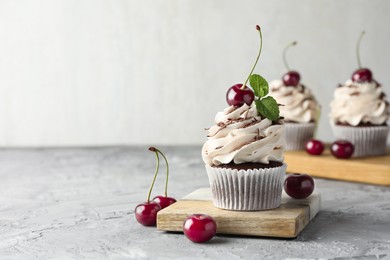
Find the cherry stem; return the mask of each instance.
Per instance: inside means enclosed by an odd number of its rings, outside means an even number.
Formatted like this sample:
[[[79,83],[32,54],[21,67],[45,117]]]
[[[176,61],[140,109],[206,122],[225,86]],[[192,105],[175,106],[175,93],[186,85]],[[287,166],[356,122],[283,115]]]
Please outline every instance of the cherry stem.
[[[260,26],[256,25],[256,29],[259,33],[260,39],[260,45],[258,54],[255,62],[246,80],[245,81],[245,82],[241,88],[241,90],[244,90],[248,81],[254,70],[257,64],[261,53],[262,47],[262,35]]]
[[[157,149],[157,153],[158,152],[161,154],[165,161],[166,165],[166,179],[165,186],[165,190],[164,192],[166,198],[167,196],[168,181],[169,179],[169,166],[168,161],[165,156],[161,151]]]
[[[356,51],[358,66],[360,68],[362,68],[361,64],[360,53],[360,44],[362,39],[365,34],[365,31],[362,31],[358,39],[358,41],[356,47]]]
[[[288,64],[286,56],[287,52],[288,49],[293,46],[297,45],[297,41],[295,41],[289,44],[284,48],[283,55],[283,61],[285,66],[288,72],[289,70],[290,72],[290,68]]]
[[[154,177],[148,193],[147,200],[148,204],[150,202],[150,198],[153,187],[158,173],[159,167],[159,159],[158,152],[154,149],[156,148],[152,147],[150,148],[149,149],[149,150],[155,152],[156,158],[157,164],[156,162],[156,167]]]

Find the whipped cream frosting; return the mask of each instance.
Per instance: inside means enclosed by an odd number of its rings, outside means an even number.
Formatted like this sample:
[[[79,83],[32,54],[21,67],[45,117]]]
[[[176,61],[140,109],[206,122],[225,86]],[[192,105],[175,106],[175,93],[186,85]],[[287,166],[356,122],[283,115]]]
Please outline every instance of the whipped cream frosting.
[[[202,157],[205,163],[209,165],[216,165],[232,163],[238,164],[247,162],[262,163],[268,164],[271,161],[283,161],[283,156],[285,144],[283,135],[284,127],[282,119],[276,124],[273,125],[271,120],[261,117],[258,112],[254,103],[250,106],[245,104],[237,108],[233,106],[228,107],[222,112],[218,112],[215,118],[215,125],[208,129],[208,139],[205,143],[202,149]]]
[[[315,98],[311,92],[308,88],[301,84],[295,87],[289,86],[285,86],[282,80],[275,80],[270,83],[270,93],[280,105],[280,115],[285,118],[286,123],[287,122],[305,123],[314,122],[317,120],[317,115],[320,108]]]
[[[352,126],[357,126],[360,124],[366,124],[381,125],[386,123],[389,118],[390,113],[389,104],[385,99],[385,95],[382,86],[375,81],[359,83],[348,79],[345,84],[338,87],[334,93],[334,100],[330,103],[331,109],[330,118],[333,123],[338,124],[336,123],[348,124]]]

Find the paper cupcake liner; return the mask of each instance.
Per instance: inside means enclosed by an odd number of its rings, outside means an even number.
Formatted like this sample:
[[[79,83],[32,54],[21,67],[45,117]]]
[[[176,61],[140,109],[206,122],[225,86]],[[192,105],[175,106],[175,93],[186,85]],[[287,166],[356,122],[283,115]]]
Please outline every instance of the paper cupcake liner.
[[[305,150],[305,146],[308,141],[313,138],[315,129],[315,123],[285,123],[285,130],[286,146],[286,150]]]
[[[286,171],[287,165],[283,164],[282,166],[273,168],[263,169],[243,170],[219,168],[213,167],[206,165],[206,168],[213,196],[213,202],[214,206],[223,209],[241,211],[246,211],[265,210],[280,207],[283,182]]]
[[[336,139],[349,141],[353,144],[355,149],[352,157],[360,157],[371,156],[384,155],[386,152],[387,138],[390,128],[389,126],[374,126],[364,127],[342,126],[332,124],[333,133]]]

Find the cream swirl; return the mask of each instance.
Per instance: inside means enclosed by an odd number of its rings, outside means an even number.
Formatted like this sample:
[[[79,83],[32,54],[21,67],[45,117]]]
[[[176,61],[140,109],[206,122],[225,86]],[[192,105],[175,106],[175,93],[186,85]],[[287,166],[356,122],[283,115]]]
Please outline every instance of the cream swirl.
[[[381,85],[374,81],[361,83],[355,82],[351,80],[347,80],[345,84],[338,87],[334,93],[334,100],[330,103],[331,110],[330,117],[332,122],[336,124],[338,123],[347,124],[354,126],[361,124],[381,125],[386,123],[389,118],[390,113],[389,104],[385,99],[385,95]]]
[[[277,124],[273,124],[269,119],[262,119],[258,113],[255,105],[253,102],[251,106],[245,104],[237,108],[233,106],[227,108],[222,112],[217,113],[215,120],[216,124],[209,129],[208,139],[203,146],[202,151],[202,157],[205,163],[209,165],[214,165],[227,164],[232,162],[236,164],[251,162],[264,163],[268,164],[271,161],[283,161],[284,143],[284,139],[283,135],[284,127],[282,120]]]
[[[311,92],[308,88],[301,84],[295,87],[287,86],[284,85],[282,80],[275,80],[270,83],[270,93],[276,100],[276,101],[282,105],[284,105],[280,107],[280,115],[285,118],[286,122],[291,121],[291,122],[302,123],[315,122],[317,118],[318,111],[320,108],[315,98]]]

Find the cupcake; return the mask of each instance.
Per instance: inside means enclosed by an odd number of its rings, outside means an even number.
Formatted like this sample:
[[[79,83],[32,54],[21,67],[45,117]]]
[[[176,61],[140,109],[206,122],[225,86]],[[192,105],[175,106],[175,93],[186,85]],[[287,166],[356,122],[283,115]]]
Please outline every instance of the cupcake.
[[[286,52],[288,48],[297,44],[297,42],[293,42],[285,48],[283,56],[288,72],[282,76],[282,80],[275,80],[270,83],[270,92],[279,104],[281,104],[280,111],[281,116],[284,117],[285,122],[286,150],[304,150],[307,142],[313,138],[316,127],[316,125],[319,115],[320,107],[312,93],[311,90],[300,83],[300,75],[298,72],[290,70],[286,59]]]
[[[285,122],[286,150],[304,150],[306,144],[309,140],[313,139],[320,108],[315,98],[309,88],[305,87],[303,84],[299,83],[295,86],[287,85],[283,80],[275,80],[270,83],[270,92],[281,106],[280,111],[281,116],[284,117]]]
[[[252,74],[261,52],[261,47],[251,72],[244,84],[237,84],[229,88],[226,97],[229,106],[221,112],[217,113],[215,120],[215,125],[208,129],[208,139],[203,146],[202,153],[212,192],[214,206],[222,209],[244,211],[265,210],[279,207],[281,202],[282,187],[287,165],[283,162],[284,146],[284,121],[280,118],[278,105],[272,97],[268,95],[268,83],[260,75]],[[262,41],[260,26],[255,27],[259,32],[261,43]],[[249,81],[254,91],[245,85]]]
[[[386,96],[381,85],[373,79],[372,73],[369,69],[361,67],[359,54],[359,50],[358,53],[358,64],[360,68],[353,73],[352,78],[346,81],[346,83],[337,87],[334,93],[334,99],[330,105],[331,109],[330,118],[334,136],[338,139],[346,140],[352,143],[355,149],[353,157],[375,156],[385,154],[388,134],[390,129],[387,123],[390,114],[389,103],[386,99]],[[363,31],[358,41],[358,49],[364,33]]]

